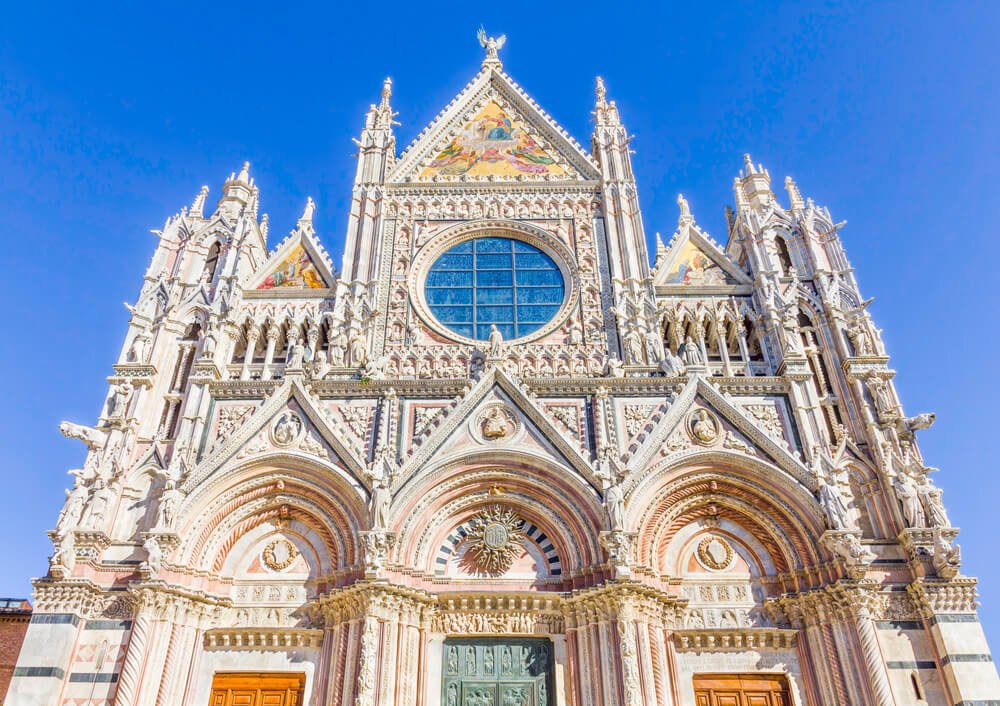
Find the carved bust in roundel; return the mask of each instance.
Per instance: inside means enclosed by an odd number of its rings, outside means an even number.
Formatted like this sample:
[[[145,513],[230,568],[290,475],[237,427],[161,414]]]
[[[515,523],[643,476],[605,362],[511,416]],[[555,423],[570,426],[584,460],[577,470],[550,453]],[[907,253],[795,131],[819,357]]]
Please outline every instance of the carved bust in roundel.
[[[303,424],[301,418],[294,412],[286,409],[277,419],[272,428],[271,435],[272,440],[276,445],[284,447],[293,444],[299,437],[303,429]]]

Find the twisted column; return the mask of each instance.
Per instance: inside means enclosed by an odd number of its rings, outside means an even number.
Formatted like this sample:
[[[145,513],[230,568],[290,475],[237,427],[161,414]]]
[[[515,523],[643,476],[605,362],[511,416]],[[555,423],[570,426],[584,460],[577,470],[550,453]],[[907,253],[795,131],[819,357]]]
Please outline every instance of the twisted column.
[[[148,640],[150,625],[150,616],[141,610],[134,620],[124,663],[119,678],[114,704],[118,706],[134,706],[135,700]]]
[[[867,606],[862,604],[855,606],[855,620],[866,668],[877,706],[894,706],[895,702],[892,696],[885,665],[879,647],[873,619]]]

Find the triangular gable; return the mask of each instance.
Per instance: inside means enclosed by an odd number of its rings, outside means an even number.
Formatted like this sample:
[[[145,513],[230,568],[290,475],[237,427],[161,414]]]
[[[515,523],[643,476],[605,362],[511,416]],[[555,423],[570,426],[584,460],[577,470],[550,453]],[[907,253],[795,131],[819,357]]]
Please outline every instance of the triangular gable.
[[[366,464],[358,455],[358,450],[344,443],[345,434],[323,411],[318,401],[304,389],[298,376],[289,376],[272,394],[229,438],[193,469],[181,489],[188,493],[236,455],[252,440],[293,400],[297,403],[302,414],[359,484],[367,489]]]
[[[558,427],[556,422],[502,370],[492,367],[485,372],[480,379],[456,406],[445,412],[446,416],[408,458],[404,459],[394,485],[395,491],[435,457],[440,457],[440,452],[461,433],[460,427],[464,425],[483,408],[500,401],[523,414],[526,430],[551,447],[566,464],[574,469],[596,488],[602,487],[594,476],[591,463],[578,443]]]
[[[734,287],[752,287],[752,280],[734,264],[718,246],[702,233],[698,227],[692,223],[682,225],[681,230],[675,234],[665,254],[654,275],[654,285],[660,290],[688,293],[710,293],[714,291],[730,292]]]
[[[589,155],[529,97],[511,78],[501,71],[483,69],[432,122],[400,157],[387,180],[394,183],[455,181],[598,180],[601,173]]]
[[[274,251],[250,279],[245,289],[247,293],[256,292],[265,292],[286,294],[296,291],[314,292],[333,288],[335,280],[332,265],[325,251],[310,233],[300,228],[291,233]]]
[[[701,376],[695,376],[688,383],[673,403],[668,411],[625,463],[630,476],[643,472],[662,449],[671,447],[669,441],[674,434],[682,431],[681,426],[694,408],[700,406],[717,414],[723,423],[731,424],[732,430],[720,429],[720,444],[725,448],[740,450],[739,446],[749,443],[749,447],[759,451],[809,489],[816,486],[812,474],[797,458],[758,427],[756,423]],[[725,436],[735,440],[735,445],[725,446]]]

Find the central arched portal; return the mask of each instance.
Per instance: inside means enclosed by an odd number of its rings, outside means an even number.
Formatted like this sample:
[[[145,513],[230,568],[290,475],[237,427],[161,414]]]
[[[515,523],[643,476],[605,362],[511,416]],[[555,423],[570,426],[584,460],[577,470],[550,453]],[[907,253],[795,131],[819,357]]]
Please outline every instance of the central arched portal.
[[[458,637],[445,639],[442,666],[442,706],[548,706],[552,703],[553,683],[552,676],[553,644],[546,638],[484,637]]]

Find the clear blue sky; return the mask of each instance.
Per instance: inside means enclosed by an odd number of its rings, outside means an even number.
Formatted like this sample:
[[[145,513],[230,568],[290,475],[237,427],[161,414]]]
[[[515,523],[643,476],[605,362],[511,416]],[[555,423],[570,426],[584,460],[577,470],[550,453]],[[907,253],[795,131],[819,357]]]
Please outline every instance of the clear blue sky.
[[[671,233],[676,222],[676,193],[685,192],[699,221],[718,239],[724,239],[723,211],[745,151],[766,165],[778,186],[791,173],[804,193],[850,224],[841,232],[865,295],[877,297],[871,311],[884,333],[907,413],[936,410],[939,422],[920,436],[927,463],[943,469],[937,476],[964,549],[964,572],[982,577],[983,617],[994,646],[1000,648],[1000,581],[995,406],[1000,390],[993,370],[1000,348],[995,237],[1000,145],[999,59],[1000,7],[997,3],[866,2],[864,7],[808,3],[587,3],[450,6],[386,2],[373,4],[226,3],[174,4],[8,3],[0,30],[0,201],[5,329],[0,358],[6,377],[0,416],[0,536],[5,539],[0,595],[28,596],[29,578],[43,574],[51,547],[43,532],[53,527],[70,469],[83,463],[83,446],[58,435],[59,420],[94,423],[126,325],[125,300],[134,301],[155,242],[150,234],[208,183],[214,203],[223,179],[248,158],[272,222],[272,244],[292,228],[308,194],[317,200],[316,227],[338,264],[354,167],[352,142],[386,75],[394,77],[401,150],[477,71],[482,54],[474,36],[479,23],[510,38],[502,53],[507,71],[584,145],[589,144],[594,75],[603,75],[634,140],[634,160],[647,231]]]

